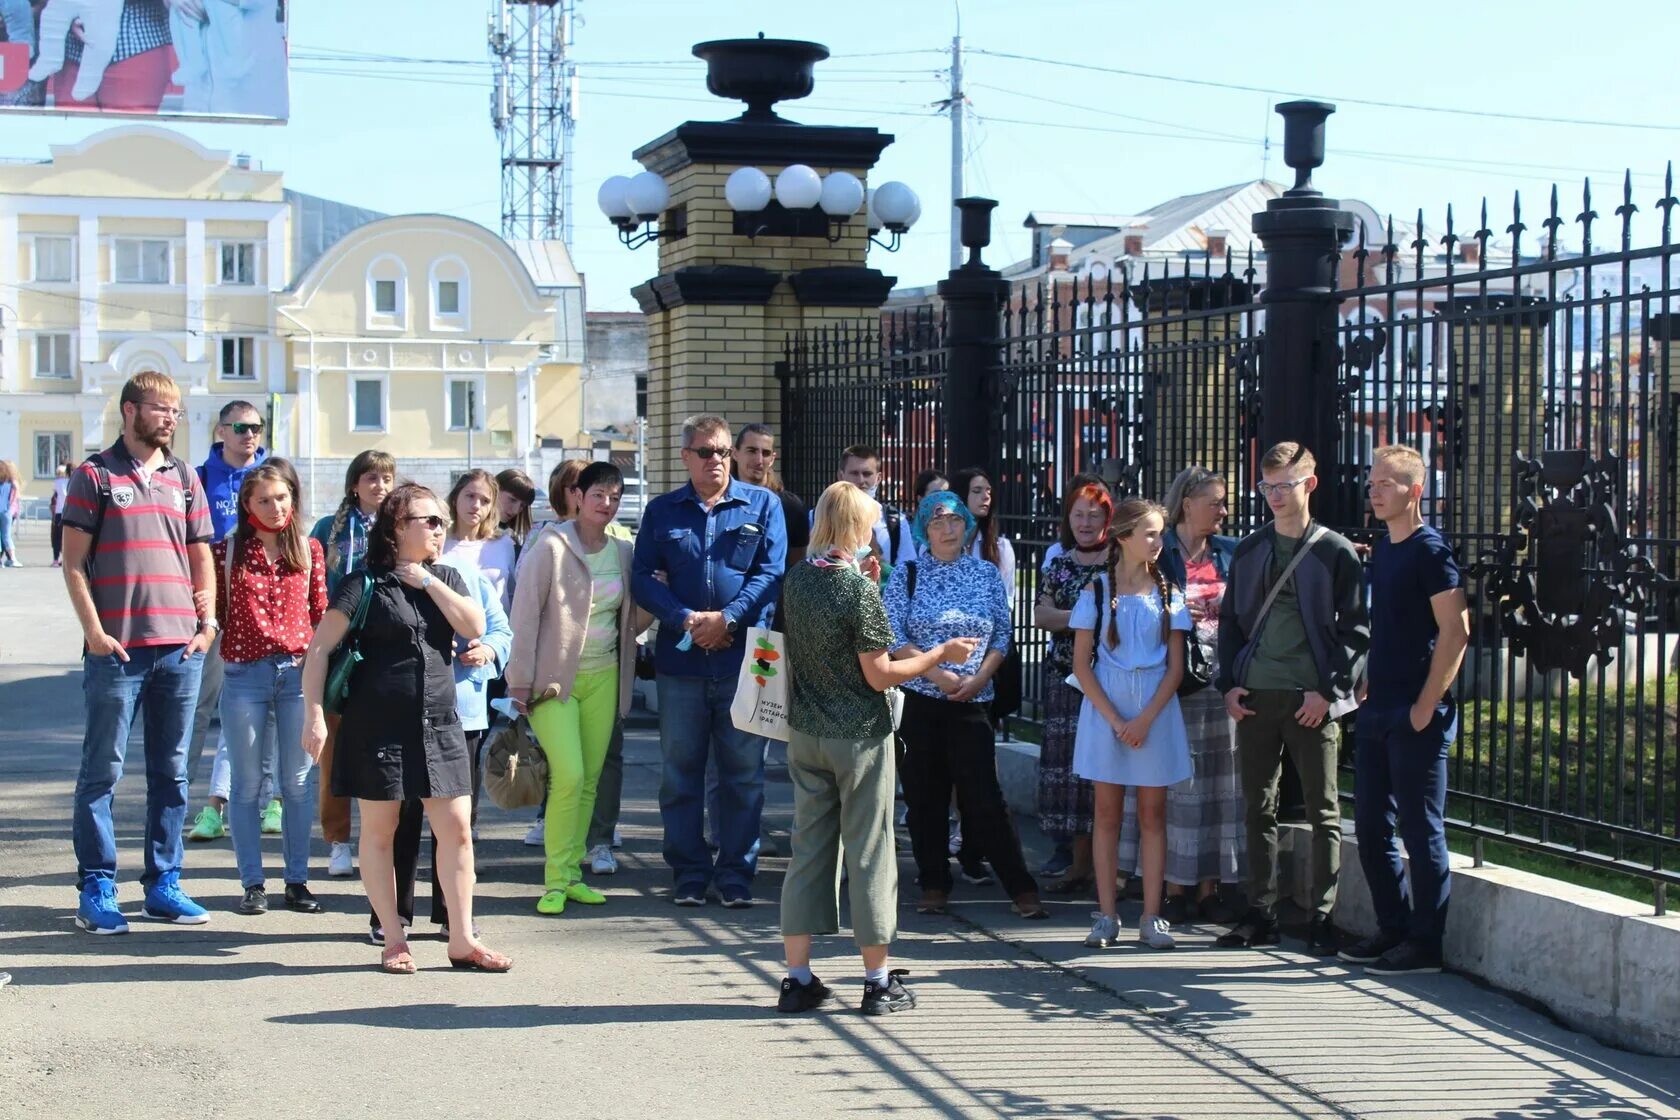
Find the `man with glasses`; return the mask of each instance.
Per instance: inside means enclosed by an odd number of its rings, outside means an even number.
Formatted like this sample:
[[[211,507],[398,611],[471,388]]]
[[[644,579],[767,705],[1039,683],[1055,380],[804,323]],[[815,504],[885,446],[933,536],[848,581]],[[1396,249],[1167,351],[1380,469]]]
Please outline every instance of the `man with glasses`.
[[[220,627],[212,612],[216,577],[210,546],[211,519],[200,479],[168,450],[181,416],[179,387],[165,374],[145,371],[127,381],[118,399],[123,431],[114,445],[92,457],[74,471],[66,500],[63,574],[85,641],[83,677],[86,719],[82,758],[71,814],[80,896],[76,925],[92,934],[123,934],[129,929],[117,903],[117,854],[112,805],[137,711],[143,720],[147,790],[142,914],[151,919],[182,924],[204,924],[209,914],[181,890],[182,832],[187,806],[185,757],[205,653]]]
[[[216,440],[198,473],[206,495],[212,526],[212,543],[220,542],[236,528],[239,519],[238,496],[246,475],[266,460],[267,450],[261,445],[264,424],[254,404],[238,399],[222,407],[215,430]],[[224,672],[219,635],[206,655],[187,759],[188,790],[198,773],[211,721],[218,711]],[[225,817],[231,779],[225,741],[218,741],[218,749],[212,766],[209,801],[194,820],[187,839],[198,842],[217,840],[227,835]],[[263,831],[278,833],[280,803],[270,797],[263,816]],[[271,733],[264,751],[264,788],[273,792],[274,745]]]
[[[676,905],[701,906],[714,886],[726,908],[750,907],[764,795],[764,738],[736,730],[729,716],[749,626],[766,625],[777,600],[788,548],[780,501],[770,490],[730,477],[731,435],[727,421],[716,415],[691,416],[682,427],[681,455],[689,483],[648,503],[636,541],[632,580],[633,598],[660,621],[655,658],[663,764],[660,803],[664,832],[664,858],[673,871]],[[707,758],[715,758],[719,780],[718,850],[714,863],[701,827]]]
[[[1301,778],[1312,835],[1309,950],[1333,956],[1341,947],[1331,919],[1339,870],[1341,822],[1337,777],[1340,717],[1356,709],[1354,693],[1369,643],[1361,563],[1350,542],[1311,520],[1308,501],[1317,484],[1313,454],[1301,444],[1283,441],[1264,453],[1258,490],[1272,513],[1272,523],[1239,543],[1231,559],[1219,624],[1218,686],[1235,726],[1246,813],[1250,911],[1216,943],[1227,948],[1278,944],[1277,807],[1283,755],[1287,752]]]

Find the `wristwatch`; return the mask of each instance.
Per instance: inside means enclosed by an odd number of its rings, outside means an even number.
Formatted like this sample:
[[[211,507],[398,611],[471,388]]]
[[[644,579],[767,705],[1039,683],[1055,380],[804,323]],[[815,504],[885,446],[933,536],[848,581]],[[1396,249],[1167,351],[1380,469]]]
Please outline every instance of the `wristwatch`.
[[[733,634],[737,631],[738,623],[735,619],[726,615],[725,618],[726,628],[729,633]]]
[[[218,620],[214,616],[204,618],[200,620],[200,629],[207,629],[215,632],[219,632],[221,628]]]
[[[429,573],[423,576],[422,581],[420,585],[420,589],[424,590],[428,588],[431,582],[433,582],[433,578]]]

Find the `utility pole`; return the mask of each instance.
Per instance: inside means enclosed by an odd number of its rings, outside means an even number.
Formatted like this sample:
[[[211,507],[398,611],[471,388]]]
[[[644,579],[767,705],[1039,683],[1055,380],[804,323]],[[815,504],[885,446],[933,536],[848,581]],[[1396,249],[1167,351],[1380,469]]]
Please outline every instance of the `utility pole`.
[[[570,57],[573,36],[575,0],[492,0],[488,39],[496,77],[490,112],[500,142],[502,231],[504,238],[572,241],[571,191],[578,67]]]
[[[950,73],[951,79],[950,98],[948,104],[951,121],[951,207],[949,212],[950,222],[950,268],[955,269],[962,265],[964,254],[960,230],[961,223],[955,203],[957,199],[965,197],[964,170],[964,118],[965,104],[963,88],[962,53],[962,40],[960,32],[952,40]]]

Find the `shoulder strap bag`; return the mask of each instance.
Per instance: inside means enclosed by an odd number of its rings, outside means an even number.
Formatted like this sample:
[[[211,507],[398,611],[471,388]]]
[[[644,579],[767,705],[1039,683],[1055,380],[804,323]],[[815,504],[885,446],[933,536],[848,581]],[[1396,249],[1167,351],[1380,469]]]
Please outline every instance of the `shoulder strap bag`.
[[[359,639],[374,590],[374,580],[364,568],[359,574],[363,581],[362,592],[348,631],[344,639],[330,657],[323,697],[323,708],[327,714],[340,714],[348,695],[355,670],[363,659],[359,649]]]

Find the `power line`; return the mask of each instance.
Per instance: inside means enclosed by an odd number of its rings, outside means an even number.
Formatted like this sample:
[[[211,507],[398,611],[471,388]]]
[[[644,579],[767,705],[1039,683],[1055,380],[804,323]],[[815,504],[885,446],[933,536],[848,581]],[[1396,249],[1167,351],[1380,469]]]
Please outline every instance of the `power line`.
[[[1022,61],[1083,71],[1103,73],[1148,80],[1294,98],[1320,96],[1336,102],[1400,110],[1542,123],[1657,131],[1680,131],[1680,125],[1661,124],[1552,116],[1493,110],[1482,110],[1346,96],[1310,95],[1276,88],[1170,75],[999,51],[975,49],[972,53],[1016,61]]]

